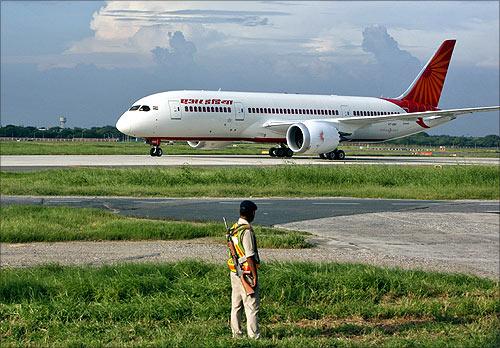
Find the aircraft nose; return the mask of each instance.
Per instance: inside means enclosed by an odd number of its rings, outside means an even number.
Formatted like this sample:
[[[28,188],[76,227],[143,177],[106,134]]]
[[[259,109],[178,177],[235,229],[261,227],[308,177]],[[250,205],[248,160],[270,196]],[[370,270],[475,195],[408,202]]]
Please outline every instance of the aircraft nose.
[[[127,113],[124,113],[118,120],[116,124],[116,127],[121,133],[129,135],[131,127],[131,123],[130,122],[129,117],[127,117]]]

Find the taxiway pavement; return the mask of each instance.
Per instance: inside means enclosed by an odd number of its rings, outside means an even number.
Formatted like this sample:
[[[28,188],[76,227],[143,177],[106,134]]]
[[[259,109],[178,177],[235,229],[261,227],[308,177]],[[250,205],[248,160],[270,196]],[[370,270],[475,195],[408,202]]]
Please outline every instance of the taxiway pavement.
[[[312,233],[311,240],[317,244],[317,248],[301,250],[264,250],[262,254],[268,260],[283,260],[362,262],[370,264],[452,272],[462,272],[499,279],[499,223],[500,201],[434,201],[371,199],[326,198],[322,199],[254,199],[258,206],[256,223]],[[93,242],[2,244],[2,266],[24,266],[49,262],[101,264],[119,262],[149,261],[158,262],[198,257],[207,253],[207,260],[220,261],[225,254],[224,247],[205,240],[201,241]],[[57,205],[100,208],[128,216],[205,221],[220,221],[223,215],[231,221],[237,216],[240,199],[188,199],[158,198],[150,199],[119,197],[43,197],[1,196],[0,204],[32,204],[52,206]]]
[[[8,171],[14,171],[35,170],[51,168],[82,167],[146,167],[155,166],[160,167],[199,166],[203,167],[220,166],[269,166],[289,164],[298,165],[333,165],[374,164],[397,165],[500,165],[500,158],[474,158],[452,157],[419,157],[377,156],[350,156],[341,161],[324,160],[314,157],[298,156],[286,159],[280,158],[273,158],[263,155],[252,156],[230,155],[166,155],[159,158],[146,155],[28,155],[16,156],[12,155],[0,156],[0,162],[1,170]]]

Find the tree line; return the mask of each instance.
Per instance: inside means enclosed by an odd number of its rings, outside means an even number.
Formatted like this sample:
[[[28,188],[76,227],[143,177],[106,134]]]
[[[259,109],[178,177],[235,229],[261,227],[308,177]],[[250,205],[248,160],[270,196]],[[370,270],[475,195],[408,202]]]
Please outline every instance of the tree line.
[[[61,138],[65,139],[80,138],[114,138],[122,140],[126,137],[114,127],[110,126],[86,128],[81,128],[77,127],[73,128],[62,128],[58,127],[44,128],[39,128],[30,126],[26,127],[12,125],[8,125],[4,127],[0,127],[0,137],[29,138]]]
[[[421,132],[407,137],[386,142],[390,144],[407,145],[411,145],[430,146],[434,147],[441,146],[470,147],[492,148],[496,148],[500,147],[500,136],[496,135],[488,135],[483,137],[461,136],[437,135],[430,135],[425,132]]]
[[[127,138],[113,126],[109,126],[86,128],[67,128],[53,127],[45,129],[30,126],[26,127],[11,125],[0,127],[0,137],[29,138],[63,138],[67,139],[78,138],[113,138],[123,140]],[[386,142],[388,144],[407,145],[434,146],[478,147],[496,148],[500,147],[500,136],[496,135],[489,135],[482,137],[452,136],[446,135],[430,135],[424,132],[421,132],[408,137],[403,138]]]

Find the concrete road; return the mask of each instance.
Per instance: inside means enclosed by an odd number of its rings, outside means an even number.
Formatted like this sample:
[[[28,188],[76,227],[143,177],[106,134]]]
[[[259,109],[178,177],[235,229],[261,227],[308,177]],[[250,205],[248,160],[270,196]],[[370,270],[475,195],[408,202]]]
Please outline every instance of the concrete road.
[[[499,201],[436,201],[329,198],[325,199],[255,199],[259,209],[255,223],[309,232],[314,235],[311,240],[319,246],[309,250],[263,250],[266,260],[294,260],[360,262],[378,265],[467,273],[499,279]],[[223,248],[206,241],[94,242],[2,244],[2,266],[23,266],[49,262],[97,264],[120,262],[151,261],[165,261],[199,257],[205,250],[207,259],[219,262],[221,258],[213,255],[225,254]],[[22,197],[2,196],[1,204],[29,204],[103,208],[119,214],[132,216],[184,220],[217,221],[224,215],[231,221],[235,218],[240,199],[149,199],[127,198],[59,197]]]
[[[218,156],[210,155],[167,155],[160,158],[143,155],[34,155],[12,156],[0,156],[1,170],[10,171],[33,170],[51,168],[80,167],[143,167],[155,166],[159,167],[198,166],[206,167],[215,166],[268,166],[289,164],[300,165],[331,165],[364,164],[409,165],[500,165],[500,158],[468,158],[446,157],[394,157],[356,156],[348,157],[342,161],[334,161],[324,160],[314,157],[297,156],[290,159],[282,159],[265,156],[242,156],[222,155]]]

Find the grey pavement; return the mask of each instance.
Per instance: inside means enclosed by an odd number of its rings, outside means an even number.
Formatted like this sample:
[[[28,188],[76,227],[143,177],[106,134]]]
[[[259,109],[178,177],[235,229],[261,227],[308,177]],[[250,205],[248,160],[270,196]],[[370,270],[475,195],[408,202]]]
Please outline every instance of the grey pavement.
[[[166,155],[159,158],[146,155],[19,155],[5,155],[0,157],[1,171],[21,171],[73,167],[165,167],[194,166],[208,167],[215,166],[267,166],[291,164],[296,165],[347,165],[356,164],[360,165],[367,164],[403,165],[500,165],[500,158],[474,158],[452,157],[416,157],[394,156],[348,156],[345,160],[339,161],[322,160],[315,156],[296,156],[290,159],[274,158],[262,155]]]
[[[258,207],[256,224],[271,226],[285,223],[331,217],[383,212],[416,211],[442,213],[446,212],[483,213],[500,213],[500,203],[496,201],[443,201],[421,200],[375,199],[343,198],[312,198],[308,199],[284,198],[275,198],[259,199],[254,199]],[[126,197],[57,197],[47,196],[43,197],[27,196],[0,196],[0,204],[13,204],[58,205],[77,207],[100,208],[127,216],[194,221],[221,221],[222,217],[231,218],[238,214],[239,204],[242,199],[208,198],[148,198]]]
[[[255,223],[259,224],[309,232],[314,235],[310,239],[318,245],[312,249],[298,250],[263,250],[265,260],[281,260],[361,262],[369,264],[451,272],[461,272],[499,279],[499,201],[436,201],[340,198],[310,199],[275,199],[253,199],[259,207]],[[65,264],[105,264],[117,262],[168,261],[202,256],[208,260],[219,262],[225,257],[224,246],[209,240],[192,241],[93,242],[5,244],[1,246],[2,266],[23,266],[51,262],[59,262]],[[45,197],[1,196],[0,204],[33,204],[51,206],[96,207],[128,216],[168,219],[206,221],[219,221],[223,215],[232,221],[236,218],[240,199],[203,199],[100,197]]]

